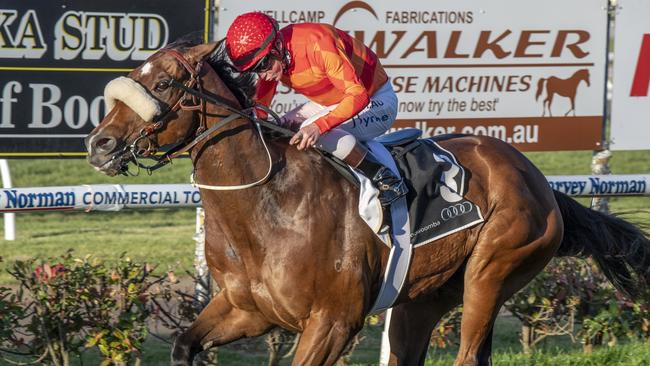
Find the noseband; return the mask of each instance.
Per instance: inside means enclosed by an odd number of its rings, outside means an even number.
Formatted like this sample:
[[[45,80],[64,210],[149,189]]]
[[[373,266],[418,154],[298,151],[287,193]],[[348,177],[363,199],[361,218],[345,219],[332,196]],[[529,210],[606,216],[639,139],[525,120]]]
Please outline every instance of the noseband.
[[[122,174],[129,175],[138,175],[141,168],[150,175],[156,170],[172,162],[173,159],[190,150],[198,143],[209,137],[218,129],[241,117],[245,118],[257,125],[273,130],[287,137],[291,137],[293,132],[278,125],[280,120],[279,116],[266,106],[260,105],[241,110],[231,107],[226,100],[220,100],[214,95],[205,93],[201,81],[201,76],[210,71],[211,66],[204,61],[199,61],[194,68],[183,55],[175,49],[164,48],[158,51],[174,57],[190,75],[189,79],[183,83],[173,79],[168,80],[168,86],[184,91],[171,108],[159,116],[155,117],[153,122],[144,126],[139,132],[137,137],[131,144],[126,146],[112,158],[116,159],[127,154],[131,155],[134,163],[138,169],[135,174],[128,171],[128,162],[122,166]],[[170,115],[180,110],[187,111],[199,111],[199,125],[194,134],[159,157],[155,156],[157,148],[151,137],[163,129]],[[223,118],[211,128],[207,129],[206,103],[214,104],[231,113]],[[261,109],[276,120],[276,124],[257,119],[252,112],[255,109]],[[146,165],[140,162],[138,158],[148,158],[157,161],[152,165]],[[147,149],[142,149],[137,146],[142,141],[147,141]]]

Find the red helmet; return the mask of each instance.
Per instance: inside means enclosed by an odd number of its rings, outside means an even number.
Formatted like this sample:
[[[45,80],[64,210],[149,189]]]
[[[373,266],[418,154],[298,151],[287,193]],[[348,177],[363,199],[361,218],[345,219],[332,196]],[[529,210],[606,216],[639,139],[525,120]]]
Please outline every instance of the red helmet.
[[[278,30],[278,24],[274,19],[260,12],[250,12],[238,16],[233,22],[227,32],[226,37],[226,50],[234,65],[240,71],[245,71],[254,66],[257,62],[268,54],[273,46]]]

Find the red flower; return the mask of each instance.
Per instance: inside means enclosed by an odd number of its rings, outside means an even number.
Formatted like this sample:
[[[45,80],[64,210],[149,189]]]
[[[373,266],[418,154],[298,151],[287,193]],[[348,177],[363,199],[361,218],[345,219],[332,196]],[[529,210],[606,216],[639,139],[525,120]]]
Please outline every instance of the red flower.
[[[52,267],[48,264],[44,264],[38,267],[34,271],[34,275],[39,282],[48,282],[52,279],[58,277],[63,277],[67,271],[66,267],[60,263]]]

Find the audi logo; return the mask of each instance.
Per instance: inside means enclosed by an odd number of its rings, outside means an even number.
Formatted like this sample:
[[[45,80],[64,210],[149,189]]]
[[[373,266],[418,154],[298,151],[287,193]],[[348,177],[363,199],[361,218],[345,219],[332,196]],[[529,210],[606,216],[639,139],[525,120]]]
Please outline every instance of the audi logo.
[[[443,221],[447,221],[454,218],[461,216],[472,211],[474,206],[469,202],[465,202],[456,204],[442,209],[440,215]]]

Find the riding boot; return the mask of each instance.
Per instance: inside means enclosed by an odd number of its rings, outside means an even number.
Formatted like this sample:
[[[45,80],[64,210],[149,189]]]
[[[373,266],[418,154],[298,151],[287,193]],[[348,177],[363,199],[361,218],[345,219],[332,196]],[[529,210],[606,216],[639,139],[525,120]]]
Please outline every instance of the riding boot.
[[[355,155],[358,157],[355,166],[359,170],[368,178],[379,191],[379,199],[382,206],[386,207],[399,198],[407,194],[408,189],[402,178],[398,177],[388,168],[379,163],[373,155],[364,147],[357,143],[351,155]]]

